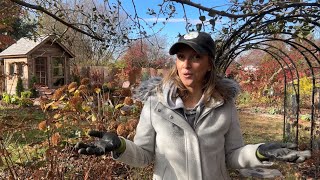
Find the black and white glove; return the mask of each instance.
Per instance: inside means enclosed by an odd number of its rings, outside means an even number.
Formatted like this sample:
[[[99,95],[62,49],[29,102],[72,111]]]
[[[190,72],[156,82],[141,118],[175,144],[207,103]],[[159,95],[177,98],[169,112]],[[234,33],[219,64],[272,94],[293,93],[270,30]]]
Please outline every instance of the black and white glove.
[[[103,155],[109,152],[114,151],[119,154],[123,152],[126,149],[125,140],[120,138],[114,133],[98,131],[91,130],[88,134],[92,137],[100,138],[98,140],[92,143],[88,144],[82,143],[84,142],[79,142],[75,145],[75,149],[77,150],[79,154],[91,155],[95,155],[100,156],[98,155]]]
[[[258,148],[256,152],[256,154],[257,158],[261,161],[270,161],[274,160],[290,162],[294,162],[298,163],[302,162],[311,157],[311,151],[309,150],[301,151],[295,150],[297,147],[297,145],[292,143],[279,143],[275,142],[273,143],[269,143],[261,144]]]

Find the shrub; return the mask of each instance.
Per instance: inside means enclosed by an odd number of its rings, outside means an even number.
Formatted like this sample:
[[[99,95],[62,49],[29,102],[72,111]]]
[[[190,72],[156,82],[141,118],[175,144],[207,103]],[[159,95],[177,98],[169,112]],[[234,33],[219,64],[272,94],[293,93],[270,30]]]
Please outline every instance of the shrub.
[[[21,92],[25,91],[24,90],[22,79],[19,75],[16,88],[16,94],[19,98],[21,96]]]
[[[37,80],[36,76],[33,75],[30,80],[29,85],[29,89],[31,93],[31,96],[29,97],[37,97],[38,96],[38,92],[36,90],[35,84],[37,84]]]
[[[268,108],[268,112],[267,110],[268,114],[274,115],[277,114],[281,114],[281,109],[276,107],[272,107]]]
[[[33,105],[33,101],[31,100],[29,99],[31,98],[22,98],[18,99],[17,103],[21,108],[21,106],[24,107],[32,106]]]
[[[24,91],[22,93],[21,91],[21,96],[22,100],[24,98],[30,98],[32,94],[32,92],[30,91]]]
[[[3,93],[2,97],[3,95],[2,100],[2,101],[6,103],[6,104],[10,104],[11,102],[11,95],[7,93]]]
[[[300,115],[300,118],[305,121],[311,121],[311,115],[309,114],[303,114],[305,115]]]
[[[250,93],[246,91],[246,92],[241,93],[237,99],[238,100],[238,104],[243,104],[241,105],[245,104],[249,104],[251,102],[252,98]]]

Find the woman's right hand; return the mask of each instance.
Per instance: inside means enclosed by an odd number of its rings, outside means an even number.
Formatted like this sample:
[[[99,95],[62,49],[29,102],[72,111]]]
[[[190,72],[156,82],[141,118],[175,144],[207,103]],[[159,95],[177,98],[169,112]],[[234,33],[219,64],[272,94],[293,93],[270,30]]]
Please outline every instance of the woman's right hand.
[[[91,137],[95,137],[99,139],[97,140],[92,143],[86,144],[82,142],[78,142],[75,146],[75,148],[79,154],[92,155],[97,155],[97,156],[106,154],[107,153],[113,151],[120,153],[124,152],[125,148],[125,140],[120,139],[115,133],[105,132],[92,130],[88,133]]]

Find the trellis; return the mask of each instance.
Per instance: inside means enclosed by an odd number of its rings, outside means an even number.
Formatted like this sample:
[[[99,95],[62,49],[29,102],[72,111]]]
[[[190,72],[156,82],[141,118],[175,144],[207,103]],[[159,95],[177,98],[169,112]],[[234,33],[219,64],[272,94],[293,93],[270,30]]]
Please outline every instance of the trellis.
[[[320,146],[320,68],[320,47],[307,38],[306,34],[312,30],[320,30],[320,3],[301,3],[299,4],[288,4],[271,8],[249,19],[228,36],[224,37],[219,40],[215,60],[219,72],[224,73],[230,64],[242,53],[249,50],[256,49],[263,51],[273,57],[282,68],[284,79],[283,116],[283,135],[284,141],[299,143],[299,122],[301,101],[299,85],[300,79],[298,67],[293,59],[284,51],[278,47],[271,44],[271,42],[282,42],[289,47],[298,51],[303,57],[309,68],[312,81],[312,90],[310,112],[310,148],[314,150],[319,150]],[[289,82],[286,76],[287,71],[298,82],[296,83],[293,81]],[[298,25],[301,25],[296,30],[292,27]],[[289,89],[293,89],[293,93],[289,93]],[[299,41],[304,43],[296,42]]]

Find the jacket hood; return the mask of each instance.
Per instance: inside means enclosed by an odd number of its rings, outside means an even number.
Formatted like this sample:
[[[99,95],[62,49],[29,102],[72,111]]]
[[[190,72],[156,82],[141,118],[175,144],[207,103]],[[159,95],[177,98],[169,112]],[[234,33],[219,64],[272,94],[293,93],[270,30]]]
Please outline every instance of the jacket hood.
[[[215,88],[220,94],[223,98],[225,101],[229,101],[235,99],[236,97],[240,92],[240,87],[238,83],[234,80],[228,78],[224,78],[218,77]]]
[[[149,96],[153,96],[157,94],[159,92],[159,88],[162,88],[162,92],[166,93],[167,91],[168,93],[168,88],[172,88],[173,85],[162,85],[162,77],[153,77],[145,81],[141,82],[140,86],[137,87],[133,92],[133,98],[140,101],[145,102],[148,98]],[[218,96],[222,97],[224,101],[228,101],[232,100],[239,94],[240,90],[240,88],[239,84],[235,81],[231,79],[218,77],[217,80],[215,88],[218,93]],[[171,95],[173,94],[171,90],[169,90],[169,91]],[[174,86],[173,89],[177,89]]]
[[[145,102],[148,98],[150,96],[156,95],[157,91],[157,86],[158,88],[162,81],[162,77],[153,77],[149,79],[141,82],[141,83],[138,87],[133,90],[133,98],[140,101]]]

